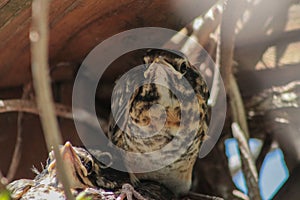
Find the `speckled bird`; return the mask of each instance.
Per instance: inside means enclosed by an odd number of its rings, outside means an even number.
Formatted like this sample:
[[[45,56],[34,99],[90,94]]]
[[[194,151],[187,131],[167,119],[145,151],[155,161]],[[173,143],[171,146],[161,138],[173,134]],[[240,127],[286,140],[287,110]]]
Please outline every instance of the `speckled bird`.
[[[111,108],[113,113],[110,118],[108,135],[107,136],[114,145],[128,152],[139,153],[143,154],[148,157],[142,161],[133,155],[125,153],[123,155],[124,162],[130,174],[131,183],[135,184],[142,180],[153,180],[162,183],[174,193],[179,194],[188,192],[191,186],[192,174],[192,170],[200,149],[201,145],[205,138],[208,127],[208,108],[207,103],[209,95],[208,88],[198,69],[189,62],[186,56],[180,52],[172,50],[156,49],[149,49],[143,58],[144,62],[143,67],[137,67],[132,69],[129,74],[121,77],[116,84],[112,94]],[[156,170],[147,172],[135,173],[136,165],[139,169],[153,165],[166,162],[167,164]],[[160,150],[156,157],[147,156],[147,153],[155,152]],[[196,103],[191,100],[195,97]],[[172,163],[167,162],[173,158]],[[185,79],[188,84],[183,84]]]
[[[83,148],[77,147],[73,147],[70,142],[66,142],[66,144],[60,148],[63,160],[67,169],[66,173],[69,173],[71,179],[70,182],[71,191],[75,196],[79,194],[79,191],[84,191],[92,196],[95,195],[98,188],[114,188],[117,186],[116,182],[110,180],[101,175],[101,170],[104,166],[99,162],[87,151]],[[17,180],[9,184],[8,188],[11,192],[13,199],[20,199],[24,200],[31,199],[51,199],[66,200],[62,186],[57,177],[56,162],[53,151],[51,151],[47,160],[46,166],[41,173],[36,171],[37,175],[33,180],[25,179]],[[106,199],[101,197],[99,190],[98,193],[98,199]]]
[[[117,171],[99,162],[98,159],[103,156],[108,156],[110,160],[110,154],[94,149],[90,149],[91,153],[82,147],[73,147],[70,142],[66,142],[65,145],[60,148],[63,160],[67,169],[65,173],[69,173],[70,181],[70,188],[72,193],[76,199],[83,199],[120,200],[127,198],[127,200],[138,199],[136,200],[157,199],[164,199],[168,200],[172,198],[173,194],[166,188],[158,183],[148,182],[143,183],[137,188],[137,192],[134,187],[129,184],[130,180],[128,175],[129,174]],[[52,150],[49,154],[46,165],[42,172],[38,172],[35,168],[34,171],[37,175],[33,180],[27,179],[22,179],[14,181],[7,186],[8,189],[11,193],[12,198],[18,200],[66,200],[62,186],[57,177],[56,162],[53,151]],[[142,193],[145,197],[141,195]]]

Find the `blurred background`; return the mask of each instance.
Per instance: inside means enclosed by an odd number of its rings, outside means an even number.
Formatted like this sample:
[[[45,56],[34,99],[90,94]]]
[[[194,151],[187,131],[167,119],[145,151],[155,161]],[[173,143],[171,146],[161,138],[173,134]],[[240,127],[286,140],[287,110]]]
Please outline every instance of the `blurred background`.
[[[57,114],[64,141],[71,141],[73,145],[83,145],[77,133],[71,116],[72,90],[77,71],[84,59],[92,49],[104,40],[120,32],[134,28],[151,26],[168,28],[190,36],[200,43],[220,69],[228,92],[231,86],[226,83],[228,73],[233,73],[241,99],[249,134],[247,138],[258,175],[258,185],[262,199],[297,199],[300,195],[299,185],[300,181],[300,63],[300,1],[296,0],[275,1],[269,0],[230,0],[226,1],[208,0],[167,0],[163,1],[153,0],[112,0],[108,1],[52,0],[49,19],[50,36],[49,47],[49,65],[55,103],[64,108]],[[5,0],[0,2],[0,153],[0,173],[10,181],[22,178],[31,178],[35,176],[31,169],[33,165],[41,169],[41,163],[45,163],[48,154],[35,104],[30,65],[30,42],[28,37],[31,23],[31,0]],[[194,171],[193,191],[222,197],[226,199],[247,199],[248,189],[242,166],[239,144],[232,134],[231,125],[235,116],[230,103],[232,97],[228,95],[227,113],[219,113],[227,116],[221,137],[213,150],[204,158],[197,161]],[[105,126],[110,110],[110,97],[115,81],[118,77],[141,61],[142,52],[131,52],[117,59],[106,71],[99,84],[95,99],[97,112],[101,121]],[[166,47],[181,46],[184,53],[197,55],[202,52],[193,52],[193,46],[175,36],[166,40]],[[213,83],[213,71],[209,67],[202,69],[209,83]]]

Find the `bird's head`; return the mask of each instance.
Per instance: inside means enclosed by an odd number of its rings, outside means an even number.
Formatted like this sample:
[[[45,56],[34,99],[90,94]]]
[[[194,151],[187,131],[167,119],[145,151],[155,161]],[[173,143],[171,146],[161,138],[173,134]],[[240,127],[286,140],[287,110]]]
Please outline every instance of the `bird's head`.
[[[68,173],[71,180],[70,179],[71,188],[80,188],[100,186],[97,180],[101,179],[101,168],[106,167],[90,154],[86,149],[78,147],[73,147],[70,142],[66,142],[60,149],[63,161],[65,164],[66,169],[65,173]],[[55,156],[53,151],[50,151],[48,160],[46,168],[49,173],[56,173],[56,161]],[[109,154],[105,152],[101,152],[103,156],[107,156],[111,158]]]
[[[190,64],[190,63],[187,58],[184,54],[178,51],[172,50],[153,49],[149,49],[144,57],[144,61],[147,67],[144,74],[145,78],[147,78],[150,74],[154,74],[154,71],[157,71],[157,68],[155,68],[155,64],[157,66],[158,65],[164,70],[168,69],[169,70],[179,78],[180,78],[185,75],[188,71],[195,67]],[[162,74],[158,71],[157,75],[161,76]]]

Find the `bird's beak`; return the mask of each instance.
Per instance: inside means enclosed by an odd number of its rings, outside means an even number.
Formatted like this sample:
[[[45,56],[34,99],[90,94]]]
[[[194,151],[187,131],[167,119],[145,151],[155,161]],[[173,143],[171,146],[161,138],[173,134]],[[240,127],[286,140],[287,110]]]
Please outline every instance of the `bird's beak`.
[[[83,176],[87,176],[87,171],[83,165],[82,164],[79,157],[76,153],[74,148],[70,142],[66,142],[65,144],[60,150],[66,169],[67,168],[66,170],[72,173],[79,172],[80,170],[83,174]],[[48,168],[48,172],[49,171],[53,170],[56,166],[56,161],[54,158],[53,161],[49,164]],[[53,155],[53,152],[49,153],[51,154],[52,153]]]
[[[65,162],[69,162],[74,163],[78,162],[78,158],[79,159],[71,143],[70,142],[66,142],[64,146],[62,147],[61,151],[62,157]],[[80,163],[80,160],[79,161]]]
[[[71,143],[70,142],[66,142],[65,145],[60,148],[61,153],[63,161],[67,162],[71,162],[72,164],[72,166],[77,159],[75,158],[78,157]],[[49,164],[48,168],[48,172],[49,171],[53,170],[56,166],[56,159],[54,159],[54,151],[50,152],[50,157],[52,157],[53,161]]]
[[[149,78],[151,74],[156,74],[158,77],[163,75],[166,74],[173,74],[179,78],[180,80],[182,77],[184,75],[175,70],[171,64],[167,62],[164,58],[160,57],[156,57],[153,62],[149,65],[147,69],[144,73],[144,78]]]
[[[87,172],[86,168],[82,165],[81,161],[74,148],[70,142],[66,142],[64,146],[60,148],[61,152],[62,158],[65,165],[66,171],[65,173],[69,173],[69,177],[73,180],[71,180],[72,186],[70,187],[78,187],[82,186],[82,185],[76,176],[81,175],[82,178],[87,176]],[[48,171],[51,172],[56,166],[56,161],[55,159],[49,164],[48,169]]]

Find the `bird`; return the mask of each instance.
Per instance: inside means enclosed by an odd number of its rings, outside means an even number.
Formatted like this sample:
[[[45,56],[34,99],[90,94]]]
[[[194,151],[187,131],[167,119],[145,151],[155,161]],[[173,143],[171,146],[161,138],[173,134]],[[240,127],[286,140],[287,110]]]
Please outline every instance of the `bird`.
[[[129,177],[127,173],[117,171],[98,161],[102,156],[108,156],[110,160],[110,154],[101,151],[97,149],[91,149],[92,153],[88,150],[82,147],[74,147],[70,142],[66,142],[60,149],[64,163],[70,176],[70,188],[72,193],[76,199],[82,199],[121,200],[126,198],[130,200],[134,198],[138,200],[155,199],[169,199],[172,197],[172,193],[159,184],[155,183],[143,183],[135,191],[135,188],[129,184]],[[63,188],[57,176],[55,153],[51,151],[46,162],[46,165],[40,173],[35,167],[33,170],[37,175],[33,180],[29,179],[22,179],[11,182],[7,187],[11,194],[12,199],[21,200],[33,199],[44,200],[50,200],[54,199],[59,200],[66,200]],[[145,197],[140,194],[137,190],[140,190]]]
[[[88,151],[83,148],[79,147],[73,147],[70,142],[66,142],[60,149],[64,163],[65,163],[66,171],[65,173],[69,173],[70,181],[70,188],[73,194],[77,194],[79,190],[84,190],[90,188],[115,188],[117,184],[116,182],[112,181],[101,175],[101,168],[105,168],[105,166],[92,156]],[[27,179],[22,179],[14,181],[7,186],[8,190],[10,190],[12,195],[12,199],[20,199],[24,200],[29,199],[65,199],[63,188],[57,176],[56,164],[56,160],[53,151],[51,151],[46,162],[46,165],[40,173],[35,167],[33,170],[37,175],[33,180]],[[110,155],[103,152],[98,152],[100,156],[105,156]]]
[[[106,135],[111,145],[122,151],[122,158],[129,173],[132,185],[137,185],[142,180],[149,180],[156,181],[163,184],[174,193],[177,195],[188,192],[191,186],[192,180],[192,173],[193,167],[200,150],[201,145],[207,136],[208,124],[208,105],[209,91],[205,81],[198,69],[190,63],[187,57],[179,51],[167,49],[147,49],[143,59],[143,63],[142,67],[136,67],[116,81],[112,94],[111,105],[111,113],[109,121],[109,129]],[[149,166],[154,166],[154,170],[150,170]]]

